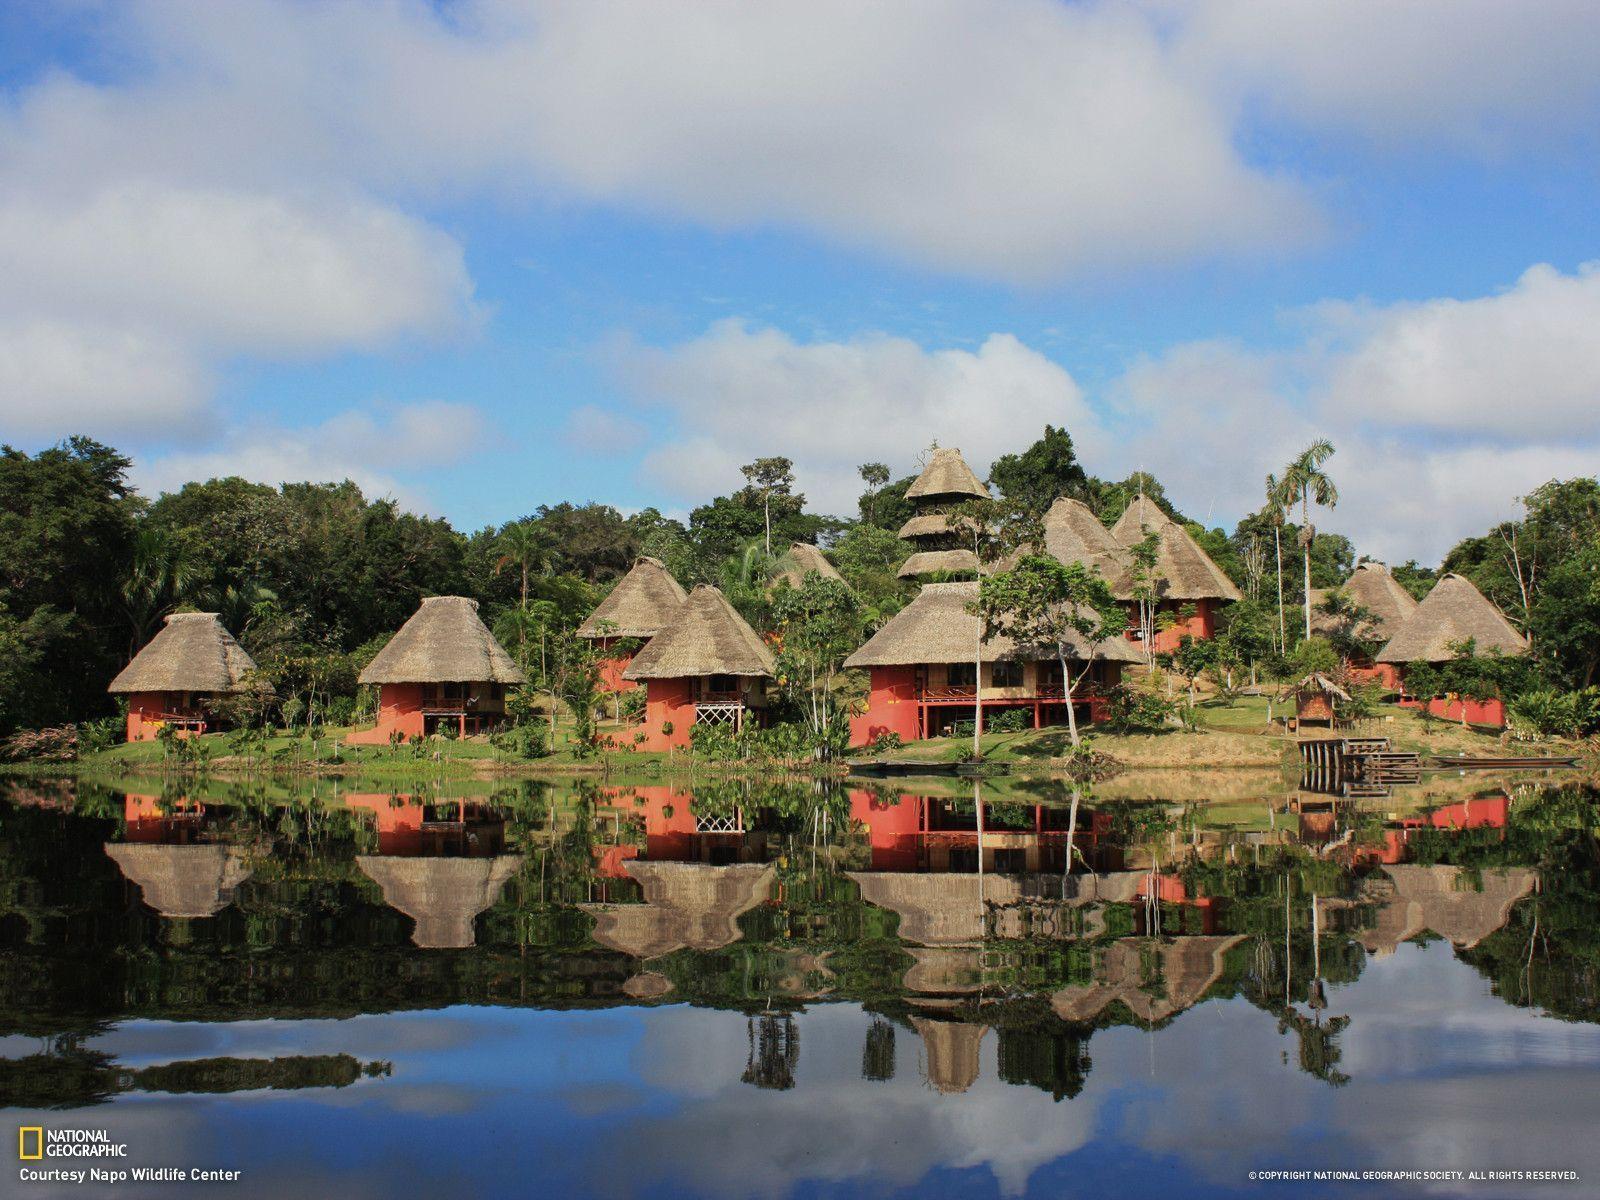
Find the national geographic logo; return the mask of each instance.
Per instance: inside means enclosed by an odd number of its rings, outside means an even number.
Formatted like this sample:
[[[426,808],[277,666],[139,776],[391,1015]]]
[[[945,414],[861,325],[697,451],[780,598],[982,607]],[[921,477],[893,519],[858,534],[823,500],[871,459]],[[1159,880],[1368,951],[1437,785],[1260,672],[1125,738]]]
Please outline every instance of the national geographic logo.
[[[25,1161],[34,1161],[41,1160],[43,1156],[43,1132],[42,1127],[19,1127],[18,1134],[19,1145],[18,1152],[19,1159]]]
[[[48,1158],[86,1158],[127,1157],[128,1145],[113,1141],[107,1129],[60,1128],[18,1127],[18,1158],[23,1161],[36,1161]]]

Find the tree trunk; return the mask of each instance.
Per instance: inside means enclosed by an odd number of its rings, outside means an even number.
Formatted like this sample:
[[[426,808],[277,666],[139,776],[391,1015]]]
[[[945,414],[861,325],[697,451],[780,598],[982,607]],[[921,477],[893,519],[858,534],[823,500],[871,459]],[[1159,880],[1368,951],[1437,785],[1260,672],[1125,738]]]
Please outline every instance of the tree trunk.
[[[1058,642],[1058,658],[1062,671],[1064,694],[1067,711],[1070,742],[1075,747],[1079,746],[1080,739],[1075,714],[1075,707],[1073,701],[1074,683],[1068,667],[1063,647]],[[1075,812],[1076,796],[1073,803]]]
[[[1304,524],[1304,584],[1303,603],[1305,618],[1305,636],[1308,641],[1312,637],[1311,614],[1311,584],[1310,551],[1314,534],[1309,519],[1308,492],[1302,492],[1302,512]]]
[[[1281,524],[1274,527],[1276,564],[1279,637],[1279,654],[1287,654],[1286,637],[1286,628],[1283,583],[1281,546]]]

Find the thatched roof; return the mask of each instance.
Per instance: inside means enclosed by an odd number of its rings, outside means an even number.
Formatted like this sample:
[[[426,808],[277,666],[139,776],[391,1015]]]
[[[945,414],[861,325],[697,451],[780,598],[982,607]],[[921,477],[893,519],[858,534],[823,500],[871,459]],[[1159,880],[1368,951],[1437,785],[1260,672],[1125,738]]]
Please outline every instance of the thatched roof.
[[[1095,964],[1093,984],[1071,986],[1054,993],[1051,1003],[1057,1015],[1071,1022],[1092,1022],[1112,1001],[1124,1004],[1138,1020],[1151,1023],[1163,1021],[1195,1004],[1222,977],[1226,952],[1246,939],[1241,935],[1225,936],[1181,936],[1155,948],[1144,938],[1123,938],[1106,946]],[[1154,972],[1146,970],[1147,954],[1153,947],[1157,962]]]
[[[937,573],[960,573],[977,574],[978,562],[974,552],[966,549],[926,551],[914,553],[902,564],[897,573],[899,578],[910,578]]]
[[[924,584],[916,598],[887,622],[873,637],[846,660],[845,667],[859,667],[966,662],[972,661],[983,623],[967,607],[978,599],[979,584],[975,581]],[[1010,638],[995,637],[982,644],[982,661],[1046,660],[1055,658],[1054,646],[1034,649],[1018,647]],[[1135,648],[1119,635],[1101,641],[1095,651],[1101,659],[1131,663],[1141,661]],[[1083,660],[1083,648],[1074,645],[1072,657]]]
[[[1371,640],[1385,641],[1393,637],[1405,620],[1418,606],[1418,602],[1394,577],[1384,563],[1365,562],[1358,565],[1350,578],[1338,589],[1353,604],[1367,610],[1371,615],[1356,632]],[[1339,618],[1319,610],[1332,589],[1313,589],[1311,595],[1313,632],[1325,636],[1336,629]]]
[[[980,1047],[989,1026],[913,1017],[912,1023],[922,1040],[926,1051],[923,1069],[925,1081],[943,1094],[958,1094],[967,1091],[978,1078],[980,1067]]]
[[[991,918],[1000,936],[1025,936],[1020,929],[1011,934],[1005,929],[1007,906],[1015,905],[1027,895],[1025,877],[1004,874],[887,872],[847,872],[866,903],[895,912],[900,918],[899,939],[931,948],[970,945],[982,941]],[[1069,881],[1071,894],[1057,903],[1063,909],[1132,901],[1147,876],[1145,872],[1119,872],[1092,876],[1075,876]],[[906,986],[915,990],[910,970],[906,977]],[[1036,916],[1040,901],[1034,898]],[[1052,882],[1060,889],[1058,876]]]
[[[1429,929],[1462,948],[1470,948],[1505,925],[1514,904],[1532,891],[1539,877],[1530,869],[1486,869],[1479,873],[1477,883],[1454,866],[1397,865],[1383,868],[1387,881],[1378,887],[1380,905],[1374,927],[1359,935],[1367,951],[1380,956],[1390,954],[1403,942]]]
[[[637,559],[630,571],[619,581],[578,629],[577,635],[586,638],[649,638],[666,625],[687,598],[683,588],[658,559],[644,556]]]
[[[777,877],[771,864],[742,864],[719,866],[688,863],[629,860],[623,869],[642,885],[644,904],[586,904],[578,906],[595,916],[594,941],[638,959],[653,959],[685,947],[701,951],[716,950],[741,938],[737,918],[768,898]]]
[[[1450,645],[1473,639],[1479,655],[1497,652],[1506,655],[1520,655],[1527,651],[1527,641],[1495,606],[1464,576],[1452,573],[1442,577],[1423,600],[1402,622],[1389,641],[1375,657],[1381,662],[1444,662],[1454,657]]]
[[[914,539],[920,537],[943,536],[952,530],[952,518],[946,513],[924,513],[913,516],[906,521],[898,531],[897,536],[903,539]]]
[[[1185,527],[1172,520],[1152,501],[1140,495],[1128,507],[1112,528],[1112,536],[1124,547],[1131,547],[1142,540],[1148,529],[1157,532],[1160,538],[1156,572],[1165,582],[1162,598],[1179,601],[1210,599],[1237,601],[1243,598],[1237,587],[1194,540]]]
[[[989,489],[972,471],[957,448],[933,448],[926,466],[907,490],[906,497],[913,500],[946,497],[989,497]]]
[[[1348,702],[1352,699],[1350,695],[1329,677],[1321,673],[1314,672],[1300,680],[1287,689],[1291,693],[1323,693]]]
[[[1099,571],[1119,599],[1132,598],[1132,584],[1129,578],[1126,549],[1099,520],[1088,506],[1079,501],[1064,497],[1056,500],[1044,517],[1044,551],[1064,564],[1076,562]]]
[[[231,903],[236,889],[251,875],[237,850],[219,843],[173,845],[146,843],[107,844],[104,851],[115,861],[126,878],[139,886],[145,904],[167,918],[203,918],[213,916]]]
[[[623,672],[623,678],[631,680],[682,678],[716,674],[739,676],[772,677],[776,664],[768,647],[719,590],[708,585],[698,585],[673,617],[642,649]]]
[[[472,682],[523,684],[527,678],[478,617],[476,600],[458,596],[424,597],[418,610],[386,644],[358,677],[361,684]]]
[[[171,613],[160,631],[109,684],[109,693],[166,692],[232,693],[245,690],[242,678],[257,665],[221,623],[217,613]]]
[[[515,873],[522,861],[521,855],[501,855],[487,858],[362,856],[356,858],[358,867],[378,884],[387,903],[416,921],[412,939],[419,948],[468,948],[475,943],[474,918],[495,903],[506,881]]]
[[[781,581],[787,581],[790,586],[797,588],[803,586],[807,574],[814,572],[823,578],[844,583],[843,578],[817,547],[807,543],[796,542],[791,544],[789,550],[780,563],[772,581],[774,585]]]

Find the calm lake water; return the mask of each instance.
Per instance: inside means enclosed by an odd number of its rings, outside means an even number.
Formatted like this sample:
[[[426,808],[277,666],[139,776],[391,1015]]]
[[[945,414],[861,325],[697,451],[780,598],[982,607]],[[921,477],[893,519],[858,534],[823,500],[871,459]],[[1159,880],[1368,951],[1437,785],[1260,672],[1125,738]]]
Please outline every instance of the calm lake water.
[[[896,781],[888,788],[525,784],[505,790],[194,787],[142,794],[69,783],[0,787],[0,1099],[14,1125],[104,1131],[124,1160],[47,1160],[30,1166],[240,1170],[228,1185],[123,1184],[113,1194],[343,1197],[977,1195],[1596,1195],[1600,1188],[1600,869],[1594,792],[1554,783],[1448,779],[1361,800],[1287,787],[1252,796],[1197,775],[1162,801],[1125,785],[1073,795],[1063,787]],[[1251,1182],[1250,1171],[1577,1171],[1571,1181]],[[6,1166],[4,1194],[73,1195],[73,1185],[19,1182]]]

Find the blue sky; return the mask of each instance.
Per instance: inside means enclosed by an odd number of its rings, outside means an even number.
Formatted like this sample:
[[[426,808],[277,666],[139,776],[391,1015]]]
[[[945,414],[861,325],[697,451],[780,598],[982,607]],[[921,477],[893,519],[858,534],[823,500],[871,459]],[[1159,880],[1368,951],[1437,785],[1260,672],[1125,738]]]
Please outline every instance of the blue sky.
[[[1187,512],[1225,524],[1257,503],[1261,479],[1313,436],[1332,436],[1342,504],[1324,520],[1376,556],[1434,558],[1544,480],[1600,467],[1600,277],[1595,196],[1600,156],[1600,8],[1567,0],[1310,4],[1271,10],[1240,2],[837,4],[293,3],[289,1],[9,5],[0,21],[0,433],[29,449],[81,430],[129,450],[147,490],[233,471],[265,480],[345,476],[472,528],[566,498],[681,511],[738,483],[737,465],[759,454],[788,454],[818,508],[848,511],[858,462],[879,458],[906,472],[932,440],[961,446],[980,470],[1052,422],[1070,428],[1091,471],[1155,470]]]

